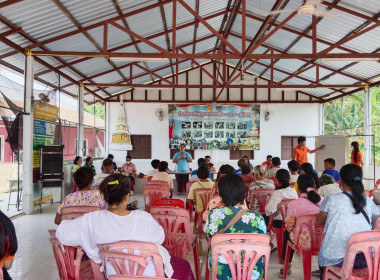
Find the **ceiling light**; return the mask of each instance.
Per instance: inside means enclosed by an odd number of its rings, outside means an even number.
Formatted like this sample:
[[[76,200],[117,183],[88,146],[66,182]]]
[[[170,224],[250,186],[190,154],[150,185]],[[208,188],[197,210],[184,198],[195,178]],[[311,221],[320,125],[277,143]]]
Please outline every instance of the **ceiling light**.
[[[370,57],[368,58],[320,58],[319,61],[322,62],[356,62],[373,61],[379,61],[380,59],[379,57]]]
[[[122,61],[139,62],[167,62],[170,60],[167,58],[156,58],[132,57],[122,57],[112,56],[108,58],[111,60],[109,61]]]

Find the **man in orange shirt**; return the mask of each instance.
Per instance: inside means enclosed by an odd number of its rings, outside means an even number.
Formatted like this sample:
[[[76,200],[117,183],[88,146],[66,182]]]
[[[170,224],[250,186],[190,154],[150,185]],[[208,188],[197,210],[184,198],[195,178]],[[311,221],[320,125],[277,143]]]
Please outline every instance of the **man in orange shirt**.
[[[307,163],[308,161],[307,153],[314,153],[319,150],[325,148],[325,145],[320,146],[320,147],[313,150],[310,150],[310,149],[306,147],[306,139],[304,136],[300,136],[298,139],[298,145],[293,151],[293,157],[301,166],[303,163]]]
[[[267,169],[265,170],[269,170],[272,166],[273,168],[272,157],[271,155],[267,155],[267,159],[266,161],[262,163],[262,167],[263,166]]]

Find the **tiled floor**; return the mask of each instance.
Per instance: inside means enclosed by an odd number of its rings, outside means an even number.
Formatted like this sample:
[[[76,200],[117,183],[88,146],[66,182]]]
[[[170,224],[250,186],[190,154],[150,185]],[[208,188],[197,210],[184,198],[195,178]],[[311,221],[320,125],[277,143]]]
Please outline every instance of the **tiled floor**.
[[[49,238],[48,230],[57,228],[53,221],[55,216],[55,211],[59,204],[54,204],[43,209],[43,213],[22,216],[12,220],[15,226],[19,244],[19,249],[10,272],[11,277],[15,280],[54,280],[59,279],[57,270],[48,238]],[[267,279],[278,279],[278,272],[282,266],[278,262],[276,250],[271,256],[268,275]],[[297,269],[293,268],[292,274],[287,278],[293,280],[299,280],[303,279],[302,267]],[[139,209],[144,207],[142,195],[134,195],[133,200],[139,200]],[[186,259],[193,265],[193,257],[190,253]],[[313,260],[313,269],[317,269],[317,261],[315,257]],[[204,238],[202,241],[203,248],[207,247]],[[204,269],[201,275],[204,275]],[[179,197],[184,199],[184,196]]]

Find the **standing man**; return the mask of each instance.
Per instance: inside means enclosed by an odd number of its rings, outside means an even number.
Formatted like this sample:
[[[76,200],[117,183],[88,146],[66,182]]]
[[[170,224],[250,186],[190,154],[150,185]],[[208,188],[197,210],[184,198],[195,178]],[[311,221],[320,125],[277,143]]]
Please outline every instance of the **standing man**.
[[[185,144],[181,144],[180,147],[180,151],[175,154],[173,158],[173,163],[177,164],[176,165],[176,170],[179,172],[190,172],[190,167],[189,162],[190,164],[192,162],[192,158],[191,154],[185,151],[186,147]],[[187,174],[176,174],[175,177],[176,177],[177,185],[177,194],[181,194],[182,188],[185,189],[186,185],[189,180],[189,175]]]
[[[320,147],[313,150],[310,150],[310,149],[306,147],[306,139],[304,136],[300,136],[298,139],[298,145],[293,151],[293,158],[298,162],[300,166],[304,163],[308,163],[308,158],[307,153],[311,153],[310,154],[314,153],[319,150],[325,148],[325,145],[320,146]]]
[[[89,156],[86,159],[86,161],[84,165],[82,166],[90,169],[91,169],[92,172],[94,176],[96,175],[96,171],[94,166],[93,163],[93,158]]]

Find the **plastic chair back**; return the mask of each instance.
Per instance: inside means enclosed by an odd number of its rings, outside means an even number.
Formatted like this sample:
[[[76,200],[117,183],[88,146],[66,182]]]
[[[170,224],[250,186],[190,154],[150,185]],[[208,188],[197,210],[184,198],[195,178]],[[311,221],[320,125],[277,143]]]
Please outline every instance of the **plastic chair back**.
[[[282,220],[282,228],[285,229],[285,220],[286,214],[288,207],[289,203],[295,199],[284,199],[286,200],[282,200],[277,206],[277,208],[280,214],[281,214]]]
[[[155,220],[163,227],[165,234],[165,240],[163,246],[168,250],[170,254],[183,258],[192,248],[192,244],[191,243],[193,239],[191,230],[190,226],[190,222],[189,213],[185,209],[166,207],[152,207],[152,211],[151,213]],[[179,243],[185,247],[183,253],[178,251],[179,247]],[[178,238],[180,236],[183,238]]]
[[[143,187],[143,191],[145,208],[145,209],[148,213],[151,206],[151,205],[154,201],[163,198],[169,198],[170,194],[169,188],[167,183],[163,182],[157,183],[157,181],[153,182],[153,180]],[[166,183],[166,185],[164,184],[160,184],[162,183]]]
[[[204,188],[200,189],[196,189],[194,192],[195,204],[195,212],[198,214],[203,214],[203,213],[207,208],[208,203],[211,197],[212,188]]]
[[[269,200],[271,195],[273,195],[274,190],[270,189],[252,189],[254,190],[250,190],[250,194],[249,196],[250,198],[249,209],[252,210],[254,205],[254,198],[256,197],[258,201],[259,205],[259,211],[261,214],[265,214],[265,207],[267,204]]]
[[[379,216],[376,220],[374,228],[374,230],[380,230],[380,218]]]
[[[253,270],[260,258],[264,256],[264,275],[267,275],[268,267],[269,263],[270,249],[269,243],[270,239],[268,235],[254,234],[218,234],[213,237],[211,243],[212,274],[212,279],[217,279],[217,267],[220,254],[225,258],[231,271],[232,279],[241,280],[247,280],[251,279]]]
[[[147,179],[148,182],[152,181],[152,177],[154,176],[148,176]]]
[[[320,248],[322,241],[324,226],[318,225],[316,221],[316,216],[318,215],[314,214],[316,215],[306,215],[298,217],[296,220],[295,239],[294,237],[296,247],[299,248],[299,240],[301,228],[306,226],[310,235],[311,239],[311,247],[312,255],[317,255],[320,249]]]
[[[148,258],[151,258],[155,267],[156,276],[164,277],[164,267],[162,258],[159,253],[157,245],[153,243],[134,241],[121,241],[117,242],[98,245],[101,259],[105,268],[107,268],[106,263],[107,261],[112,266],[116,273],[116,275],[142,275],[145,269],[149,263]]]
[[[380,179],[378,179],[375,184],[375,185],[374,189],[377,190],[379,188],[380,184]]]
[[[345,256],[342,267],[332,266],[326,267],[325,272],[326,278],[335,279],[371,279],[375,280],[379,279],[380,271],[380,231],[374,230],[376,231],[368,231],[356,233],[351,236],[349,240]],[[356,254],[362,251],[366,259],[367,268],[361,269],[353,269],[354,265]]]
[[[155,201],[152,203],[152,207],[159,206],[168,207],[172,207],[185,208],[185,203],[180,199],[176,199],[162,198],[164,199],[159,199]]]
[[[100,207],[96,206],[69,206],[67,207],[63,207],[61,213],[61,220],[69,220],[74,219],[83,215],[90,212],[104,210]]]

